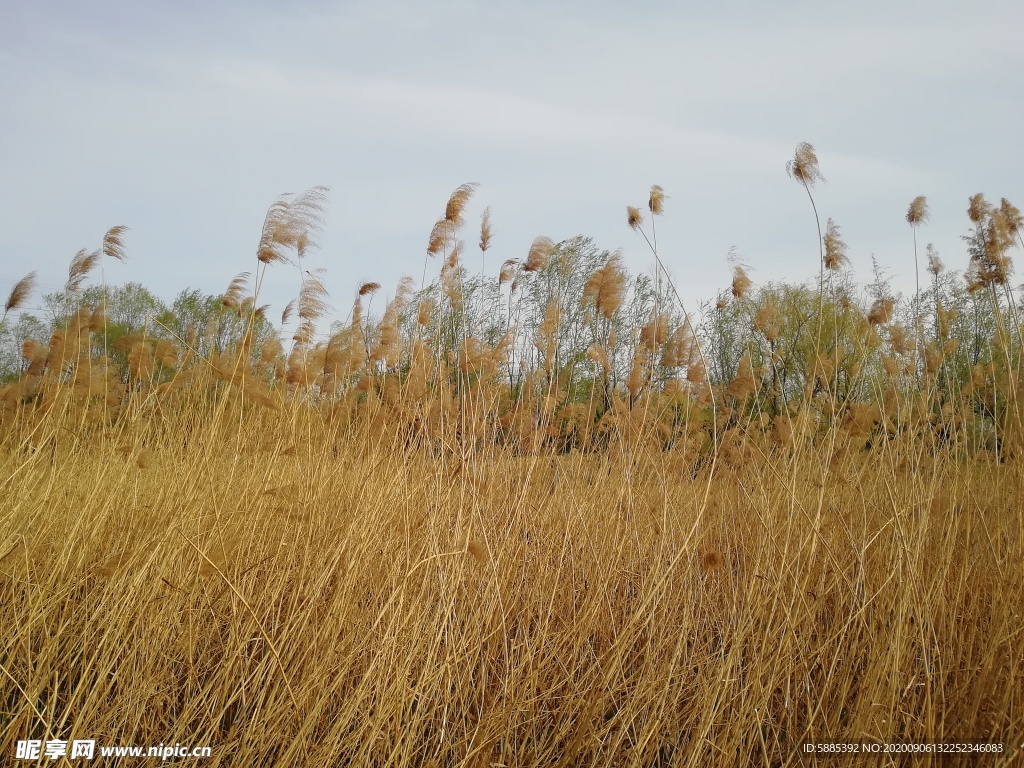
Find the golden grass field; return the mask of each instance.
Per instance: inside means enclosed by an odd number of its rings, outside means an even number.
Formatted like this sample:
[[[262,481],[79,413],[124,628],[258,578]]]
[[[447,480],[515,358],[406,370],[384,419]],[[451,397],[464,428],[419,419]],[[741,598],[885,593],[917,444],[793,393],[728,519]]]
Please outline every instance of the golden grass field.
[[[796,763],[807,740],[1020,741],[1022,686],[1021,480],[1019,470],[992,464],[967,467],[939,459],[905,466],[897,450],[881,458],[838,454],[832,461],[809,447],[790,456],[681,474],[670,458],[649,452],[516,457],[497,452],[463,456],[404,451],[365,433],[345,436],[252,414],[237,421],[226,411],[219,426],[198,427],[185,446],[139,425],[109,446],[4,453],[5,528],[21,533],[3,562],[5,754],[24,733],[88,734],[120,743],[210,743],[217,765],[704,765]]]
[[[144,338],[127,347],[125,374],[96,349],[103,322],[89,307],[46,347],[27,348],[25,374],[4,390],[0,470],[0,763],[9,760],[19,739],[89,738],[108,743],[210,745],[202,766],[654,766],[1023,764],[1024,748],[1024,488],[1014,354],[993,357],[989,397],[998,406],[998,442],[968,446],[969,400],[987,385],[940,400],[934,368],[906,377],[871,403],[838,399],[827,381],[779,414],[761,409],[748,365],[733,382],[709,387],[705,371],[656,385],[644,367],[670,333],[642,332],[631,375],[601,416],[592,397],[568,412],[558,375],[516,399],[503,382],[500,345],[464,344],[446,359],[428,339],[401,340],[382,319],[376,344],[355,363],[335,348],[295,339],[304,357],[239,346],[204,358],[183,338],[171,352]],[[870,757],[806,753],[805,743],[989,742],[1001,751],[966,757],[903,753]],[[889,320],[865,322],[866,335]]]

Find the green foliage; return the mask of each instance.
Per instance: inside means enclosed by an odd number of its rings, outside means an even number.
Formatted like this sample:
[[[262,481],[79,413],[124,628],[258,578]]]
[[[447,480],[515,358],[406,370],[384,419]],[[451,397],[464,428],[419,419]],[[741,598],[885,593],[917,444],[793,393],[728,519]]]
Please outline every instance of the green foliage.
[[[0,324],[0,382],[8,383],[16,380],[27,366],[21,351],[26,340],[32,339],[40,343],[45,343],[49,337],[49,325],[32,314],[24,312],[13,322],[9,319]]]

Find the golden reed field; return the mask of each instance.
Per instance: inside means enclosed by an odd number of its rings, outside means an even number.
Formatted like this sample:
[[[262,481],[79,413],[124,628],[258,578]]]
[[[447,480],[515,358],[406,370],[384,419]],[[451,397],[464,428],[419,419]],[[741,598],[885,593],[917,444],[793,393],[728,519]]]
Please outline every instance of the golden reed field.
[[[660,187],[623,219],[659,266],[653,275],[630,276],[621,259],[580,238],[557,244],[539,237],[526,254],[486,274],[491,237],[489,208],[470,246],[461,241],[475,184],[456,189],[429,237],[423,279],[403,281],[390,296],[376,282],[359,286],[348,318],[322,328],[330,310],[314,252],[326,189],[280,198],[268,211],[254,264],[209,302],[185,291],[173,307],[128,317],[129,293],[108,283],[126,254],[123,226],[74,258],[46,335],[24,338],[0,396],[0,763],[15,763],[16,742],[83,739],[122,745],[209,745],[210,757],[179,761],[202,766],[546,766],[1019,765],[1024,763],[1024,452],[1021,308],[1012,285],[1012,254],[1021,243],[1021,213],[1010,203],[970,197],[961,274],[921,244],[929,219],[925,197],[910,203],[904,270],[913,257],[918,284],[911,296],[893,293],[879,264],[870,285],[853,284],[839,227],[810,205],[821,174],[812,146],[801,144],[787,168],[819,241],[806,284],[755,284],[736,256],[731,287],[687,315],[665,268],[686,269],[657,250],[654,223],[667,203]],[[264,283],[295,279],[300,292],[279,321],[258,299]],[[35,289],[33,274],[14,287],[6,307],[7,332]],[[157,764],[100,756],[92,764]],[[839,758],[827,744],[859,750]],[[956,755],[952,743],[985,751]]]

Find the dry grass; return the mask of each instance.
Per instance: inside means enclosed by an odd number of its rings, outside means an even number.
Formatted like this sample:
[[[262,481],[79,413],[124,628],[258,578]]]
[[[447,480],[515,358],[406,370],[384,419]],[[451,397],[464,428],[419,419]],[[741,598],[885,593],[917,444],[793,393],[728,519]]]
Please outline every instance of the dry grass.
[[[682,456],[641,450],[555,456],[397,448],[390,436],[367,425],[349,433],[311,413],[244,410],[236,403],[207,428],[139,422],[116,436],[131,447],[126,456],[99,443],[85,449],[54,434],[47,444],[4,451],[3,528],[16,536],[0,563],[3,625],[4,754],[12,754],[14,738],[87,735],[111,742],[211,744],[214,764],[489,765],[679,765],[792,763],[806,740],[1020,741],[1022,677],[1021,476],[1013,466],[916,459],[912,444],[878,457],[798,445],[793,453],[693,470]]]
[[[204,360],[184,339],[150,350],[148,339],[131,339],[128,372],[119,376],[82,342],[104,325],[83,309],[49,344],[25,349],[25,375],[0,393],[0,723],[0,755],[13,755],[16,739],[95,738],[104,743],[211,745],[209,765],[572,766],[807,765],[806,742],[1001,742],[1005,751],[991,763],[1013,765],[1024,734],[1024,524],[1021,428],[1014,372],[978,366],[974,388],[1001,408],[1001,441],[991,450],[964,450],[967,406],[930,413],[936,380],[926,371],[915,389],[889,387],[876,402],[835,402],[826,354],[813,361],[825,389],[773,415],[748,408],[764,377],[745,355],[733,382],[713,388],[690,321],[671,329],[662,313],[643,319],[629,379],[598,412],[595,400],[568,403],[557,371],[531,371],[517,400],[503,381],[510,334],[489,345],[465,335],[447,355],[427,336],[442,308],[401,289],[372,333],[359,312],[323,346],[311,343],[313,324],[328,308],[320,277],[306,272],[297,306],[301,333],[288,357],[276,339],[257,350],[247,329],[236,347]],[[277,201],[267,216],[257,258],[261,271],[306,243],[324,207],[322,189]],[[624,278],[616,256],[586,279],[582,296],[600,322],[620,311]],[[453,240],[474,185],[455,191],[428,242],[454,275],[458,247]],[[524,262],[505,262],[499,284],[545,268],[554,244],[538,237]],[[260,314],[246,274],[232,283],[224,305],[244,319]],[[807,188],[821,177],[812,147],[801,145],[788,171]],[[752,311],[753,329],[775,345],[782,308],[769,304]],[[893,300],[880,297],[864,321],[865,338],[892,319]],[[915,381],[897,362],[912,346],[890,325],[891,375]],[[554,344],[562,310],[552,303],[538,332],[537,349]],[[607,372],[614,332],[588,350],[598,375]],[[831,221],[824,247],[841,268],[846,249]],[[732,290],[735,301],[749,301],[750,278],[737,267]],[[651,370],[656,360],[683,373],[656,386]],[[416,335],[406,340],[397,329],[400,311],[413,312]],[[82,252],[69,273],[80,283],[96,259]],[[655,186],[648,208],[661,214],[664,192]],[[117,230],[106,255],[124,257]],[[640,209],[628,209],[628,224],[641,228]],[[357,294],[371,297],[381,286],[366,282]],[[482,251],[490,240],[489,215],[483,221]],[[980,223],[992,212],[974,200]]]

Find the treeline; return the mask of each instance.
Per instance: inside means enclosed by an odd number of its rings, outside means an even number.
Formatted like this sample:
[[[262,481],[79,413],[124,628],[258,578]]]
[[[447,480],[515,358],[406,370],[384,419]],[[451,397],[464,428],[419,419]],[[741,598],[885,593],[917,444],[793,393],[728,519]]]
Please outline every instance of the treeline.
[[[909,298],[895,294],[877,262],[872,283],[858,287],[846,267],[846,246],[831,219],[823,237],[818,284],[752,283],[746,266],[733,257],[733,281],[716,299],[688,315],[659,257],[655,276],[630,274],[619,254],[601,250],[584,236],[557,244],[537,237],[524,259],[505,261],[498,276],[472,272],[463,253],[464,209],[475,187],[467,184],[456,190],[430,236],[424,275],[432,257],[441,269],[422,290],[406,277],[388,299],[373,301],[383,290],[377,282],[358,286],[347,318],[319,331],[328,307],[321,271],[304,268],[324,200],[322,188],[278,201],[268,214],[254,273],[241,273],[218,297],[184,289],[168,306],[139,284],[81,287],[102,257],[124,259],[120,227],[110,231],[101,250],[75,255],[65,290],[42,296],[44,316],[27,313],[3,325],[0,347],[6,424],[16,423],[15,412],[65,387],[85,407],[102,392],[104,418],[112,418],[134,398],[164,398],[202,386],[235,388],[260,405],[277,408],[289,402],[346,404],[352,419],[360,408],[382,403],[402,413],[398,421],[415,432],[436,424],[480,420],[495,440],[517,423],[533,440],[550,438],[561,446],[588,444],[620,426],[625,414],[641,411],[668,445],[681,425],[699,425],[715,444],[721,432],[756,424],[778,436],[799,413],[810,414],[819,425],[857,421],[865,434],[897,430],[896,415],[927,424],[933,436],[968,430],[975,444],[1006,452],[1003,438],[1019,426],[1018,402],[1022,339],[1018,306],[1009,285],[1009,252],[1020,235],[1020,214],[1005,200],[996,208],[979,195],[970,199],[966,271],[948,270],[930,245],[919,291]],[[303,277],[299,295],[276,317],[258,299],[269,266],[286,262],[297,265]],[[923,197],[916,199],[906,217],[915,230],[928,216]],[[490,247],[489,209],[481,222],[479,246],[484,255]],[[647,208],[653,216],[661,213],[663,193],[655,186]],[[629,207],[627,224],[643,233],[643,215]]]

